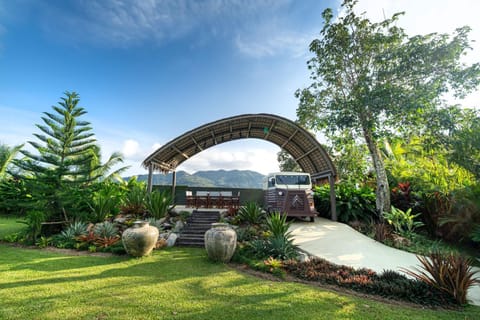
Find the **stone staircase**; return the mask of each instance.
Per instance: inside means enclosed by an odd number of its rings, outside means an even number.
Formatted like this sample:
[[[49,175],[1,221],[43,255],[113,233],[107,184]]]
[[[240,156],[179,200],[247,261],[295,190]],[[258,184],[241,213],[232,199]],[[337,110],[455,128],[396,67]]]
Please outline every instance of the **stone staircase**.
[[[219,221],[220,217],[220,212],[216,211],[198,211],[194,210],[188,219],[186,224],[178,238],[176,242],[176,246],[183,246],[204,247],[204,235],[207,230],[211,228],[211,224]]]

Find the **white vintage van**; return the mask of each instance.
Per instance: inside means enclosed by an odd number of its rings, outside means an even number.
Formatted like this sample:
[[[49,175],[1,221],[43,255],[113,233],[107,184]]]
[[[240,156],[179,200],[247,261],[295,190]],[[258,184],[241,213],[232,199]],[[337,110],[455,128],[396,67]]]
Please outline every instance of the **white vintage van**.
[[[277,211],[293,217],[309,217],[312,222],[317,214],[314,205],[311,179],[309,173],[295,172],[277,172],[275,173],[268,174],[264,182],[264,188],[265,209],[269,212]]]

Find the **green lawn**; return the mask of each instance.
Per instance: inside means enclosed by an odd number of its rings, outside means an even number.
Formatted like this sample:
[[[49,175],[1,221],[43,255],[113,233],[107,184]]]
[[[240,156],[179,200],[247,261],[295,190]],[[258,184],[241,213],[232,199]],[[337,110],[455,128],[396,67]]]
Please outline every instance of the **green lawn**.
[[[124,257],[72,256],[40,250],[16,248],[0,244],[0,319],[263,319],[449,319],[479,319],[480,308],[471,306],[462,311],[437,311],[397,306],[335,293],[321,289],[295,283],[267,281],[238,272],[228,266],[209,262],[203,249],[189,249],[179,248],[157,251],[150,257],[136,259]]]
[[[2,240],[5,236],[21,231],[21,230],[26,228],[26,224],[20,223],[17,221],[21,219],[20,218],[14,217],[10,217],[0,216],[0,240]]]

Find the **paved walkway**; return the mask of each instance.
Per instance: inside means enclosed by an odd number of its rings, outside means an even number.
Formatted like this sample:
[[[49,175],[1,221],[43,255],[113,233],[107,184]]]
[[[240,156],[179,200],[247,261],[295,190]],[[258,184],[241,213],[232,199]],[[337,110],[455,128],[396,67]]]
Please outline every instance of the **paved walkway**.
[[[321,218],[316,218],[314,223],[308,222],[297,222],[293,223],[290,229],[294,238],[294,243],[302,249],[314,256],[320,257],[337,264],[347,265],[357,268],[368,268],[380,273],[385,270],[402,271],[398,270],[403,267],[411,270],[414,266],[418,268],[420,264],[415,255],[410,253],[386,246],[356,231],[348,225]],[[470,289],[467,296],[472,304],[480,306],[480,286],[476,285]],[[480,273],[476,275],[480,278]]]

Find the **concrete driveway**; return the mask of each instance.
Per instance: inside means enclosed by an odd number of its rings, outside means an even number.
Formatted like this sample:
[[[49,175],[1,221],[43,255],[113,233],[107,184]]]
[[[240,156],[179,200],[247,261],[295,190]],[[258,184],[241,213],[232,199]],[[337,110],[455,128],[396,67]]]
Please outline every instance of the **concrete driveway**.
[[[400,268],[419,268],[420,263],[414,254],[393,248],[389,247],[366,236],[358,232],[346,224],[336,222],[326,219],[317,217],[313,223],[309,222],[294,222],[290,228],[294,239],[294,243],[303,250],[314,256],[320,257],[337,264],[351,266],[355,268],[368,268],[380,273],[385,270],[393,270],[401,273]],[[467,296],[472,304],[480,306],[480,286],[476,285],[470,289]],[[476,277],[480,277],[479,273]]]

